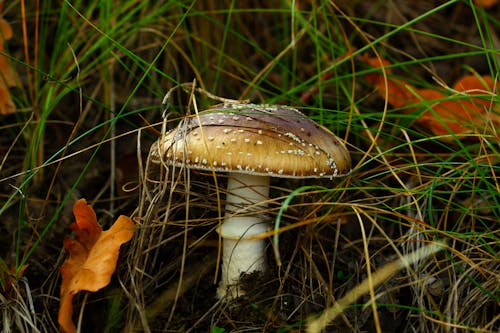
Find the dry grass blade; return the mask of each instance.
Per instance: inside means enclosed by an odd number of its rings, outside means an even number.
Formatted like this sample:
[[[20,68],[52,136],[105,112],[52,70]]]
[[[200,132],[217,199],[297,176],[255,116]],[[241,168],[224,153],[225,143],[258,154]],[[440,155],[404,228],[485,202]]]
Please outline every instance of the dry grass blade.
[[[443,249],[444,244],[437,243],[431,244],[385,265],[371,276],[371,279],[368,278],[351,290],[332,307],[324,311],[319,318],[310,321],[307,330],[308,333],[319,333],[332,321],[348,306],[352,304],[363,295],[367,293],[388,278],[400,270],[426,257]]]
[[[11,286],[11,295],[7,297],[0,293],[0,304],[2,307],[2,333],[19,332],[32,332],[36,333],[41,332],[47,332],[48,328],[45,327],[40,319],[36,315],[30,288],[28,282],[25,278],[21,278],[16,284]]]

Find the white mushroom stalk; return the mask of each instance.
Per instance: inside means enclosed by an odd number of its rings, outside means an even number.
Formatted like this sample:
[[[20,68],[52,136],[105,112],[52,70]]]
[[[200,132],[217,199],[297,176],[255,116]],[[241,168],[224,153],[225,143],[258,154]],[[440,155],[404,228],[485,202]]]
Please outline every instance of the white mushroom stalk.
[[[245,104],[225,104],[202,112],[181,122],[178,127],[163,135],[151,148],[150,157],[153,162],[186,167],[190,169],[223,172],[228,173],[228,187],[226,195],[225,218],[218,231],[222,239],[222,275],[217,295],[229,299],[242,295],[239,280],[242,273],[262,272],[266,270],[265,251],[265,240],[257,237],[269,230],[270,226],[266,223],[263,213],[269,196],[269,177],[306,178],[331,178],[348,174],[351,167],[349,152],[342,141],[328,130],[315,123],[297,110],[286,106]]]
[[[222,239],[222,260],[221,279],[217,293],[219,297],[225,297],[234,298],[243,294],[238,284],[242,273],[261,272],[266,271],[265,240],[255,238],[269,230],[269,225],[259,210],[264,209],[269,193],[269,177],[234,173],[229,175],[227,189],[224,221],[218,231]]]

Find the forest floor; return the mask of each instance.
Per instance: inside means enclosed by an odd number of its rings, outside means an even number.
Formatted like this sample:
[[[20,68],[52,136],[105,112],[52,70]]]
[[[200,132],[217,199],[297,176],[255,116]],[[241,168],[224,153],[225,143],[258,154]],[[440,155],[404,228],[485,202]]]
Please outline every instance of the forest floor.
[[[0,293],[2,332],[55,332],[64,320],[82,332],[305,332],[314,320],[336,305],[343,305],[335,318],[331,316],[315,331],[337,332],[500,332],[500,185],[499,107],[497,80],[500,61],[500,5],[479,5],[480,1],[178,1],[29,1],[2,2],[0,81]],[[245,296],[228,302],[215,297],[220,273],[220,240],[217,231],[224,213],[226,175],[152,164],[149,147],[184,118],[221,102],[210,94],[234,100],[293,106],[344,140],[352,158],[352,171],[346,176],[330,179],[272,179],[269,199],[260,213],[273,227],[266,238],[267,272],[241,276]],[[82,197],[90,204],[102,229],[108,231],[121,214],[129,218],[136,231],[114,249],[98,247],[100,232],[74,229],[73,206]],[[71,253],[71,284],[110,279],[94,290],[63,283],[60,268]],[[438,245],[441,251],[405,261],[420,249]],[[116,268],[106,260],[117,256]]]

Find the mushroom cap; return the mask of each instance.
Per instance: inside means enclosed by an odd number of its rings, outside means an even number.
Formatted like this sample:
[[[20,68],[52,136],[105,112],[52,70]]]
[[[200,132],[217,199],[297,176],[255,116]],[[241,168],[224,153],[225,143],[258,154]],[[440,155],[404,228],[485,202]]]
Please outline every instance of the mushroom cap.
[[[186,118],[175,128],[165,134],[152,146],[150,155],[153,162],[179,166],[183,165],[192,169],[213,171],[246,173],[256,175],[295,178],[304,178],[335,177],[348,174],[351,169],[351,162],[349,153],[341,139],[336,136],[327,129],[319,125],[294,108],[278,105],[236,104],[224,104],[198,113]]]

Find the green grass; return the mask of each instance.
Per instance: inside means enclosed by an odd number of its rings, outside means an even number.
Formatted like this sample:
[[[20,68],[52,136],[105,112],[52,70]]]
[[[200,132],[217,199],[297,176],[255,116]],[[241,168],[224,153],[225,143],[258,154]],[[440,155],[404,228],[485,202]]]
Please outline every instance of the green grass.
[[[58,270],[65,256],[61,243],[73,219],[70,208],[77,198],[84,197],[93,205],[105,229],[121,214],[133,216],[140,227],[134,240],[122,248],[121,262],[109,289],[121,294],[98,293],[75,299],[75,317],[86,300],[82,320],[83,331],[100,324],[110,332],[117,322],[120,329],[229,332],[234,331],[279,331],[306,327],[309,316],[317,316],[377,268],[428,243],[447,239],[447,249],[400,272],[374,290],[380,299],[363,298],[345,311],[345,316],[332,323],[333,331],[390,330],[385,324],[392,321],[400,331],[445,332],[453,326],[479,332],[496,332],[500,327],[496,310],[498,302],[500,196],[498,135],[493,132],[471,134],[467,140],[453,134],[447,143],[415,121],[429,105],[426,101],[410,106],[414,112],[388,107],[364,78],[375,70],[358,61],[361,54],[376,52],[392,62],[392,74],[419,88],[437,87],[437,81],[450,86],[463,74],[477,72],[496,77],[499,70],[497,37],[500,33],[497,10],[474,7],[470,1],[449,1],[427,9],[409,2],[341,5],[327,2],[279,2],[258,5],[248,1],[121,1],[117,4],[102,0],[90,3],[82,1],[41,1],[37,12],[36,2],[15,1],[4,4],[4,17],[12,26],[15,37],[6,43],[8,56],[23,84],[10,90],[19,112],[0,116],[0,157],[1,217],[0,249],[2,321],[13,331],[56,331],[60,277]],[[138,148],[146,165],[146,154],[162,128],[163,98],[169,89],[195,79],[197,86],[220,97],[294,106],[347,141],[354,162],[351,176],[330,181],[274,181],[267,214],[279,230],[280,268],[269,250],[270,271],[260,282],[266,288],[249,294],[249,300],[230,307],[215,302],[215,265],[206,272],[199,261],[208,253],[216,254],[218,222],[223,192],[218,186],[226,180],[196,174],[180,177],[177,189],[169,183],[159,186],[141,176],[136,160]],[[178,90],[171,96],[166,127],[170,128],[194,106],[191,94]],[[151,307],[165,290],[174,293],[151,319]],[[200,110],[218,102],[196,93],[196,105]],[[181,270],[199,272],[206,280],[187,281]],[[123,176],[136,191],[124,192],[115,178]],[[187,204],[184,182],[192,182]],[[376,302],[379,315],[375,317],[370,302]],[[148,194],[157,194],[158,203],[152,204]],[[443,287],[437,291],[428,289],[432,282]],[[182,278],[187,289],[176,289]],[[491,97],[496,108],[498,94]]]

